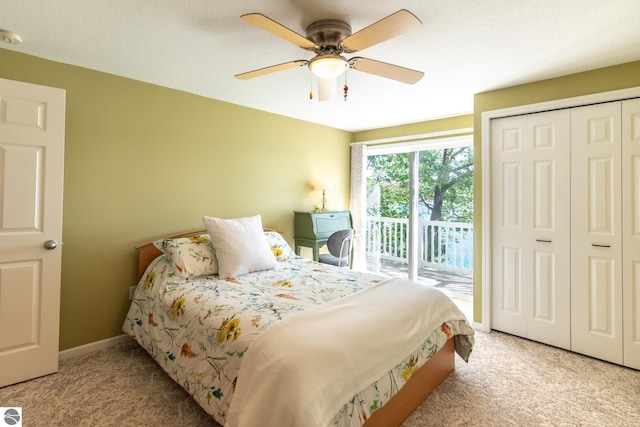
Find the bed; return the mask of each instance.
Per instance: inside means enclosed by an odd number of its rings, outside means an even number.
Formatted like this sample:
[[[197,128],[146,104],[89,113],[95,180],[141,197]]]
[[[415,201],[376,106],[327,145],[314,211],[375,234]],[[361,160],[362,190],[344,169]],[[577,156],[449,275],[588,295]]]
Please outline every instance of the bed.
[[[278,231],[263,228],[258,215],[250,224],[234,228],[235,220],[217,220],[218,230],[205,220],[207,228],[171,235],[138,246],[139,281],[122,330],[136,340],[160,365],[171,378],[183,387],[214,420],[224,426],[324,426],[399,426],[453,370],[455,352],[467,361],[473,345],[473,330],[464,316],[450,299],[437,290],[405,280],[387,278],[309,261],[296,255]],[[265,264],[244,265],[253,252],[260,252]],[[229,269],[229,251],[235,264]]]

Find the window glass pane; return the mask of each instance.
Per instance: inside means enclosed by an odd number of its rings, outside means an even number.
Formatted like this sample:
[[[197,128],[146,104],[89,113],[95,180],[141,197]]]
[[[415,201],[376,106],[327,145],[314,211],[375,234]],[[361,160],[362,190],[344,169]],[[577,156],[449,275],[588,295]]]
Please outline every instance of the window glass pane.
[[[380,272],[394,276],[407,277],[407,247],[409,207],[409,153],[404,153],[367,156],[367,190],[366,217],[367,267],[369,271]]]
[[[419,151],[419,184],[418,197],[419,235],[418,239],[419,251],[419,277],[426,282],[447,291],[472,295],[473,255],[473,147],[450,147],[437,150]]]

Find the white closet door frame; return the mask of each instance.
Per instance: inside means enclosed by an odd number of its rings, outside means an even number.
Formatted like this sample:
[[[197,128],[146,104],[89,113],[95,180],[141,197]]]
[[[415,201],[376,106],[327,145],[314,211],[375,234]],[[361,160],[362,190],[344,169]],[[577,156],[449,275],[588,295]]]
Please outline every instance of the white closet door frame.
[[[492,185],[491,172],[491,120],[511,116],[552,110],[556,109],[576,107],[596,103],[607,102],[631,98],[640,98],[640,87],[625,89],[551,101],[525,105],[483,112],[481,120],[482,126],[482,146],[481,150],[482,172],[482,191],[481,206],[482,224],[481,233],[477,234],[477,242],[482,242],[481,268],[482,272],[482,322],[479,329],[486,332],[491,331],[491,285],[492,281],[491,272],[492,261],[491,256],[491,228],[492,217],[491,206],[492,194],[491,189]]]

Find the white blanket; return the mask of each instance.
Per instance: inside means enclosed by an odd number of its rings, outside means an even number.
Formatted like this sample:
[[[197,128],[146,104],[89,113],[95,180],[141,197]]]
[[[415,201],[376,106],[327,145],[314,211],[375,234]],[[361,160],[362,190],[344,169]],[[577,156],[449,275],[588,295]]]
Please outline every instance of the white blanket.
[[[391,279],[359,292],[292,316],[266,330],[251,345],[246,353],[239,372],[236,388],[226,423],[226,427],[267,427],[298,426],[303,427],[326,426],[342,406],[358,392],[375,381],[383,373],[392,369],[420,346],[430,334],[446,321],[464,319],[464,316],[452,301],[438,290],[403,279]]]

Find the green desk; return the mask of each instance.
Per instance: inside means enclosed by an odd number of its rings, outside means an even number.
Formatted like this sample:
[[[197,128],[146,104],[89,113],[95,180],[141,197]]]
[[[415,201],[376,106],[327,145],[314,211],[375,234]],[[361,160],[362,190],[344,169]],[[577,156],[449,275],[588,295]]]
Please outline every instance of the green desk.
[[[350,228],[353,228],[351,215],[350,211],[297,212],[294,212],[294,231],[295,251],[298,256],[302,246],[312,248],[313,252],[313,260],[318,261],[319,257],[319,249],[326,244],[329,237],[333,232]]]

